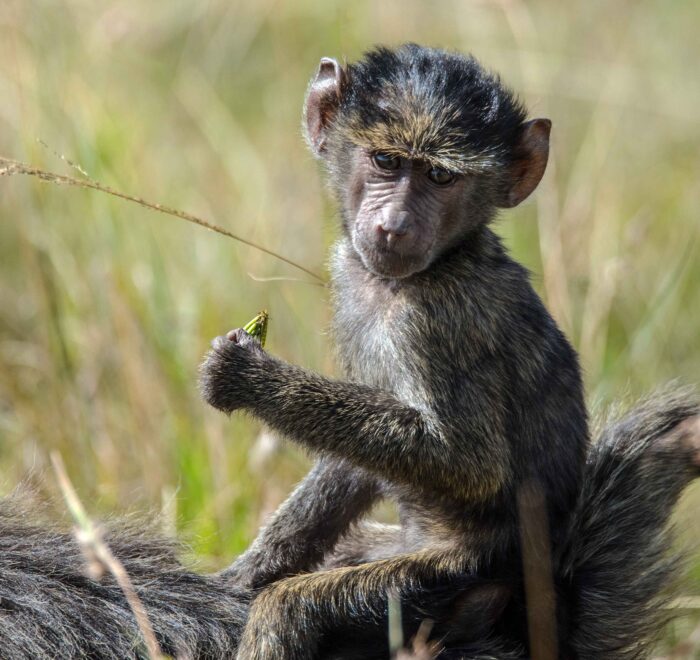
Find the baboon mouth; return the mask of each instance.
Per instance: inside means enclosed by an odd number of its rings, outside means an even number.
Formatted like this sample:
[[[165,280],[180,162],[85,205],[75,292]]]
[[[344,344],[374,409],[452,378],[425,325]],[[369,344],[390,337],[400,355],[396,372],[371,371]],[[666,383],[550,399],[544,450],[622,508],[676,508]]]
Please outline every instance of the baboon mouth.
[[[399,253],[395,250],[378,248],[372,248],[368,249],[359,249],[358,253],[365,267],[371,272],[379,276],[399,279],[408,277],[420,271],[425,269],[428,265],[423,255],[407,255]]]
[[[377,241],[368,241],[360,234],[355,234],[352,238],[353,247],[360,257],[365,267],[371,272],[382,277],[401,279],[408,277],[427,268],[431,262],[432,246],[403,243],[399,242],[395,245],[390,245]]]

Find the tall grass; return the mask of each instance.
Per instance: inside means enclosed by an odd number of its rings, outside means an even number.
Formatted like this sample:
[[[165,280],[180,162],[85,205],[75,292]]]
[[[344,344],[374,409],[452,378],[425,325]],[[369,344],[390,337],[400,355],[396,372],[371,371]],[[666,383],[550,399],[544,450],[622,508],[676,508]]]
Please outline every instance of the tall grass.
[[[299,134],[300,108],[308,78],[322,54],[354,58],[372,43],[414,41],[473,52],[522,94],[534,115],[553,118],[553,157],[542,185],[532,201],[502,218],[499,229],[516,256],[532,270],[534,283],[581,353],[591,404],[595,407],[646,391],[673,378],[697,383],[700,370],[700,88],[697,84],[699,4],[690,0],[674,2],[490,2],[397,0],[313,3],[309,1],[114,2],[6,0],[0,4],[0,154],[56,170],[67,167],[36,139],[78,162],[88,174],[122,190],[191,211],[319,271],[336,230],[316,170]],[[166,510],[177,529],[212,566],[220,566],[247,544],[264,514],[272,510],[307,467],[307,459],[292,447],[257,440],[261,427],[242,416],[230,420],[203,407],[196,390],[196,367],[211,338],[268,308],[271,313],[268,349],[284,358],[327,373],[335,371],[326,333],[328,303],[324,289],[286,280],[262,281],[258,278],[298,276],[291,268],[227,239],[97,193],[16,178],[0,180],[0,472],[3,491],[30,477],[40,489],[53,490],[46,459],[51,449],[60,450],[85,501],[103,512],[133,508]],[[690,493],[679,515],[689,543],[700,544],[697,489]],[[700,562],[686,590],[700,593]]]

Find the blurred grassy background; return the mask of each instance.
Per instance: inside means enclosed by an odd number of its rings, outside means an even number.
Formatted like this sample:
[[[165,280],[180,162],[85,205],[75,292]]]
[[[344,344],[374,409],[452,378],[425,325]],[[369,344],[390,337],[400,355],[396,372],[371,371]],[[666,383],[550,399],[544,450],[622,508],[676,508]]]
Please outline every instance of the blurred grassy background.
[[[296,2],[270,0],[190,2],[4,0],[0,5],[0,154],[71,173],[37,138],[78,163],[93,177],[128,192],[194,212],[319,271],[336,230],[314,164],[300,137],[300,110],[307,81],[322,55],[355,58],[371,44],[410,41],[471,51],[523,95],[533,115],[553,118],[553,157],[543,183],[531,202],[505,215],[499,227],[516,257],[532,269],[536,286],[581,353],[591,402],[595,406],[642,393],[671,379],[700,381],[700,87],[698,81],[700,6],[696,1],[418,2],[413,0]],[[324,289],[291,281],[257,282],[248,277],[300,276],[282,263],[202,229],[99,194],[15,178],[0,180],[0,485],[6,493],[22,479],[32,479],[40,490],[55,491],[46,452],[59,448],[80,491],[93,512],[159,509],[209,566],[221,566],[248,543],[263,515],[275,507],[306,469],[307,459],[294,448],[259,440],[260,426],[239,416],[230,420],[205,408],[196,394],[196,367],[212,336],[243,323],[265,306],[272,314],[268,348],[286,359],[330,374],[334,370],[326,334],[329,310]],[[689,543],[700,544],[699,490],[687,496],[679,515]],[[687,590],[699,591],[700,566]]]

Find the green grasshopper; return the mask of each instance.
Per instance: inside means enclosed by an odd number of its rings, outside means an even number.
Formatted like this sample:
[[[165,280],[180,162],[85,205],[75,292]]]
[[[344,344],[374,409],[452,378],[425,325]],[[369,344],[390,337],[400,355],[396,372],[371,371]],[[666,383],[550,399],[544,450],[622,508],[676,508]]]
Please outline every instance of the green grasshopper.
[[[263,348],[265,345],[269,316],[267,310],[263,310],[258,314],[243,327],[244,331],[259,341]]]

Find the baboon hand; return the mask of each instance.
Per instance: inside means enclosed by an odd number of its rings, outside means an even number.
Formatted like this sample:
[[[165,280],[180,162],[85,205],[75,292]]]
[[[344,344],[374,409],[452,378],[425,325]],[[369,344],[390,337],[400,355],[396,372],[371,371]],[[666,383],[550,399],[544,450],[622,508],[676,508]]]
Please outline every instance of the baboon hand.
[[[238,328],[229,332],[226,336],[216,337],[211,344],[211,348],[200,367],[200,376],[199,385],[202,396],[212,406],[227,413],[253,405],[258,396],[262,396],[264,392],[265,363],[268,357],[259,342],[242,329]]]

